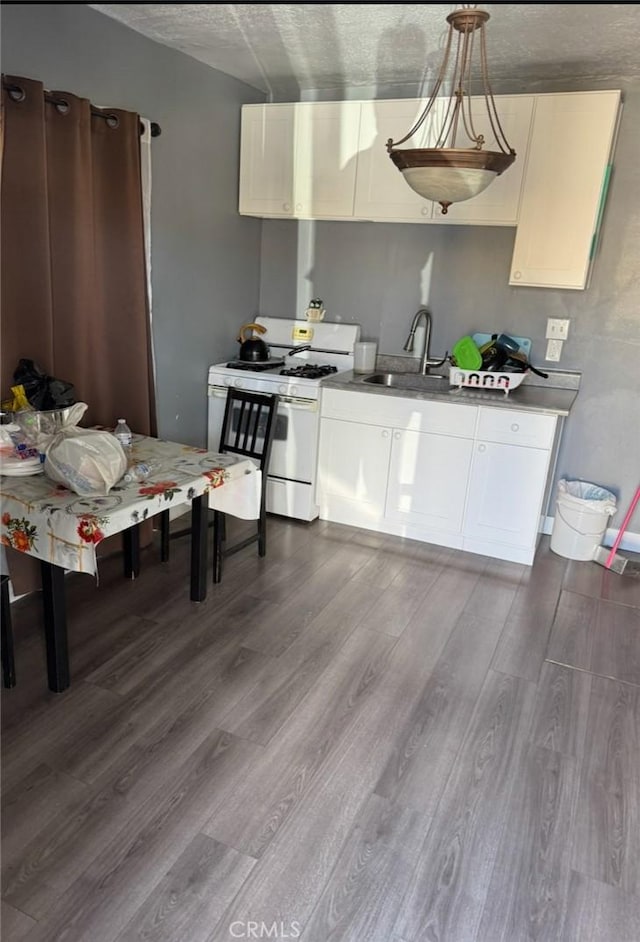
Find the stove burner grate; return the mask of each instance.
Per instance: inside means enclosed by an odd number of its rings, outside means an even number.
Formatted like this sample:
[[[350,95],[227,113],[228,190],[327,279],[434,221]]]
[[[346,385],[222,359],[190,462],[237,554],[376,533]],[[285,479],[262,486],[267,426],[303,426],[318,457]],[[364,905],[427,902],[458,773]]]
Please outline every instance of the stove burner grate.
[[[310,379],[317,379],[329,375],[338,371],[336,366],[325,364],[303,364],[296,366],[281,370],[279,375]]]

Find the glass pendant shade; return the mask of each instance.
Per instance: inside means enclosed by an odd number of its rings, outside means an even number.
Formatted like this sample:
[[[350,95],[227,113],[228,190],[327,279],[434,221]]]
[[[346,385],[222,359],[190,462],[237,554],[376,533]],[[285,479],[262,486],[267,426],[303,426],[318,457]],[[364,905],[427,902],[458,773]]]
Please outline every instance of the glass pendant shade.
[[[488,78],[484,29],[489,14],[474,7],[464,6],[448,16],[449,30],[444,58],[435,87],[425,108],[414,126],[405,137],[394,143],[390,138],[386,145],[389,155],[409,186],[422,197],[440,203],[444,215],[450,204],[467,200],[477,196],[514,162],[516,154],[507,141],[500,123]],[[491,128],[499,150],[484,150],[485,138],[475,130],[468,88],[474,49],[474,35],[477,30],[480,36],[480,61],[484,103]],[[441,115],[435,148],[399,148],[413,136],[429,117],[434,118],[437,114]],[[451,93],[448,100],[437,97],[447,77],[453,36],[456,31],[458,35],[458,46],[450,82]],[[465,134],[468,147],[456,146],[456,137]]]

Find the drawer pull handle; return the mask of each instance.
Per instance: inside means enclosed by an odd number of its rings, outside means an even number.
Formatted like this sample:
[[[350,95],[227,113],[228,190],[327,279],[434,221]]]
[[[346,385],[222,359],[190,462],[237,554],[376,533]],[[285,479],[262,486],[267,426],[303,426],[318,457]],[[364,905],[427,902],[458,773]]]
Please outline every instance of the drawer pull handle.
[[[484,444],[480,444],[478,448],[478,451],[482,453],[486,451],[486,445]]]
[[[396,432],[394,435],[394,437],[397,441],[398,440],[401,438],[401,434],[400,432]]]
[[[511,430],[516,433],[519,429],[519,424],[515,423],[514,422],[511,426]]]
[[[387,430],[383,430],[382,432],[382,436],[383,438],[387,438],[389,437],[389,433]]]

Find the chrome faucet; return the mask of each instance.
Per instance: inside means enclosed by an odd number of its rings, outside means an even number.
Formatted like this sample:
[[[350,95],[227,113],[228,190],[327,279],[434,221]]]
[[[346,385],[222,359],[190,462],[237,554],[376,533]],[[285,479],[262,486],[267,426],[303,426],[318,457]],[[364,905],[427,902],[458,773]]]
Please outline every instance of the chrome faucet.
[[[441,359],[433,358],[430,357],[430,344],[432,324],[432,317],[429,311],[425,308],[421,308],[415,313],[411,326],[409,335],[403,349],[407,352],[413,352],[414,340],[416,329],[423,318],[425,325],[425,340],[424,349],[421,361],[421,367],[420,372],[425,375],[429,372],[429,368],[442,365],[447,361],[448,353]]]

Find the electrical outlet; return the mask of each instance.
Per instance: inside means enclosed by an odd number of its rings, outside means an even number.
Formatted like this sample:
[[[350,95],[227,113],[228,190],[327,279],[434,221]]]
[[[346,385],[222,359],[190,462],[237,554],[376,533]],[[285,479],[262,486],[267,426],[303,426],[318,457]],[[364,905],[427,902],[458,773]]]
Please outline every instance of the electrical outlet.
[[[569,319],[562,319],[548,318],[547,322],[546,339],[563,341],[568,338],[569,326],[570,322]]]
[[[562,350],[563,340],[549,339],[548,341],[545,360],[550,361],[560,361]]]

